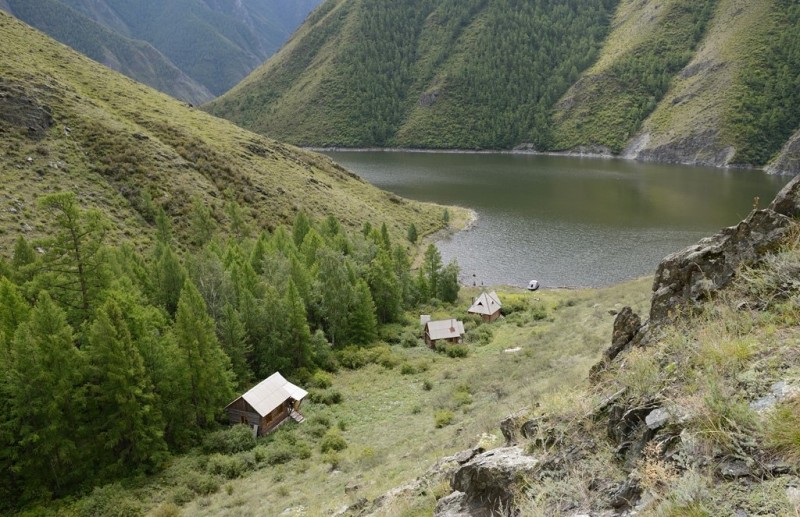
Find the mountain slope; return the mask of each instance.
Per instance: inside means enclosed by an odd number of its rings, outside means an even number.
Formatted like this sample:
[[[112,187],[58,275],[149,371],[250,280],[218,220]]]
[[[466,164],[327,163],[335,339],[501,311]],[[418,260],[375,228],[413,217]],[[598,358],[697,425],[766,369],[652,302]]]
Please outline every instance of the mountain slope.
[[[208,89],[192,79],[179,69],[166,57],[148,43],[131,39],[115,33],[76,10],[57,0],[43,0],[35,3],[23,0],[8,0],[8,4],[0,6],[12,14],[93,59],[115,70],[173,96],[194,103],[202,103],[214,97]]]
[[[208,108],[247,127],[301,144],[328,145],[398,145],[420,147],[507,147],[521,141],[545,139],[548,108],[593,60],[605,33],[609,15],[616,2],[612,0],[583,0],[534,2],[485,0],[455,1],[405,0],[384,5],[354,0],[329,0],[315,12],[282,51],[233,90]]]
[[[522,147],[545,151],[603,152],[646,160],[719,165],[766,165],[775,160],[800,123],[800,7],[788,0],[708,0],[534,1],[493,0],[449,1],[405,0],[387,7],[357,0],[328,0],[311,16],[282,51],[227,94],[209,104],[208,110],[253,130],[304,145],[506,149]],[[790,161],[796,148],[787,146]]]
[[[315,217],[333,215],[349,227],[385,222],[394,235],[401,236],[412,221],[421,231],[430,232],[441,226],[441,207],[407,201],[369,186],[325,157],[286,146],[248,132],[185,105],[94,63],[6,14],[0,12],[0,31],[5,51],[0,56],[0,128],[5,150],[0,160],[4,188],[0,200],[0,240],[7,251],[16,232],[22,230],[29,238],[39,236],[44,228],[35,201],[40,195],[61,190],[75,190],[82,205],[101,209],[112,221],[116,237],[146,243],[155,232],[154,215],[159,206],[172,218],[177,237],[185,241],[193,204],[207,205],[218,224],[227,227],[226,207],[235,202],[242,206],[249,221],[261,228],[272,228],[291,220],[300,209]]]
[[[29,2],[22,0],[6,0],[5,9],[19,18],[95,59],[127,75],[175,96],[196,103],[204,102],[229,89],[280,47],[320,0],[250,0],[243,2],[212,0],[183,0],[130,2],[121,0],[46,0],[42,2]],[[187,81],[196,91],[185,91]]]

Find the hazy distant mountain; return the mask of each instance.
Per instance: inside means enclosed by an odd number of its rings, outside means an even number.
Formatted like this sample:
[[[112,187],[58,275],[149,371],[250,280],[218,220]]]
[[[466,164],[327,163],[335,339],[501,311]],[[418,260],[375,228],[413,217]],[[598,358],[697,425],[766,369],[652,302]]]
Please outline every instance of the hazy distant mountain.
[[[800,171],[797,140],[785,145],[800,126],[800,3],[789,0],[399,0],[390,2],[325,0],[282,50],[235,88],[208,106],[210,111],[256,131],[297,144],[319,146],[367,146],[506,149],[522,146],[544,151],[568,151],[618,154],[644,160],[719,165],[776,163],[781,170]]]
[[[320,0],[136,0],[36,0],[0,0],[0,7],[96,60],[154,87],[188,101],[198,103],[225,92],[277,50]]]

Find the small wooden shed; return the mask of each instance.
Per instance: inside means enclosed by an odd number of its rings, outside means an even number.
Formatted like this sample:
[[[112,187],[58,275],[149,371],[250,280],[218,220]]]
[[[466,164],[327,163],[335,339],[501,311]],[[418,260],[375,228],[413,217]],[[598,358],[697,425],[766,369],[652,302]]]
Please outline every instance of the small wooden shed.
[[[438,341],[454,344],[459,344],[463,342],[463,336],[465,332],[463,322],[455,319],[430,321],[425,324],[424,338],[429,347],[434,347]]]
[[[484,292],[478,297],[474,299],[472,306],[468,309],[468,313],[480,315],[484,322],[492,322],[499,318],[501,314],[501,309],[502,305],[495,291],[493,291],[488,293]]]
[[[226,408],[231,424],[246,424],[252,427],[256,435],[260,436],[269,432],[285,422],[287,418],[291,418],[298,422],[302,422],[304,418],[298,410],[302,401],[309,393],[288,381],[276,372],[241,396],[229,404]]]

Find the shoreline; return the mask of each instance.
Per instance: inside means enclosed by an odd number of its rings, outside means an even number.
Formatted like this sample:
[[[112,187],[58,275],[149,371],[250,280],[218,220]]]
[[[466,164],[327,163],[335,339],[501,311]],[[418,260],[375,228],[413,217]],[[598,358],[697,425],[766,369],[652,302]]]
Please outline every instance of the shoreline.
[[[767,166],[761,167],[742,165],[717,165],[686,162],[671,162],[651,160],[639,160],[635,158],[622,155],[615,155],[609,152],[561,151],[539,151],[528,149],[497,149],[493,150],[487,149],[446,149],[424,148],[362,147],[352,148],[336,146],[332,147],[300,147],[305,150],[321,153],[330,152],[344,152],[365,153],[369,152],[435,154],[514,155],[602,159],[690,167],[699,167],[723,170],[751,170],[774,176],[793,176],[791,172],[773,171]]]

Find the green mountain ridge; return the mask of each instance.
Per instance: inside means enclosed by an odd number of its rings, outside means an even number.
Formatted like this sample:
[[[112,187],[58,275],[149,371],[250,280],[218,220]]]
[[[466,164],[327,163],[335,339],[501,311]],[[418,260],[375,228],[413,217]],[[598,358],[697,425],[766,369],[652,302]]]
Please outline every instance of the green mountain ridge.
[[[280,47],[318,1],[250,0],[243,2],[220,2],[213,0],[172,0],[167,2],[151,1],[133,3],[115,0],[90,1],[86,0],[46,0],[42,2],[30,2],[23,0],[3,0],[1,8],[101,63],[178,98],[197,104],[207,101],[229,89]]]
[[[36,209],[36,198],[47,193],[74,190],[82,207],[99,209],[111,219],[114,237],[140,245],[149,241],[155,233],[154,216],[160,206],[172,220],[179,241],[188,240],[189,216],[193,205],[204,205],[224,229],[230,222],[225,208],[234,202],[243,208],[247,221],[263,229],[291,222],[301,209],[313,217],[335,216],[347,227],[360,228],[364,222],[386,223],[391,234],[402,236],[412,222],[423,235],[439,228],[442,207],[408,201],[374,188],[324,157],[263,138],[186,105],[100,66],[11,17],[0,12],[0,34],[6,50],[0,57],[0,130],[5,145],[0,164],[5,185],[0,214],[0,240],[8,250],[18,230],[33,238],[44,234],[43,214]]]
[[[492,0],[435,3],[424,0],[406,0],[386,6],[357,0],[327,0],[279,53],[230,91],[207,105],[207,110],[247,128],[300,145],[310,146],[508,149],[614,154],[636,159],[690,164],[772,166],[770,170],[798,172],[779,165],[793,162],[794,147],[785,144],[800,125],[800,81],[798,6],[786,0],[618,1],[575,0],[568,2]]]

